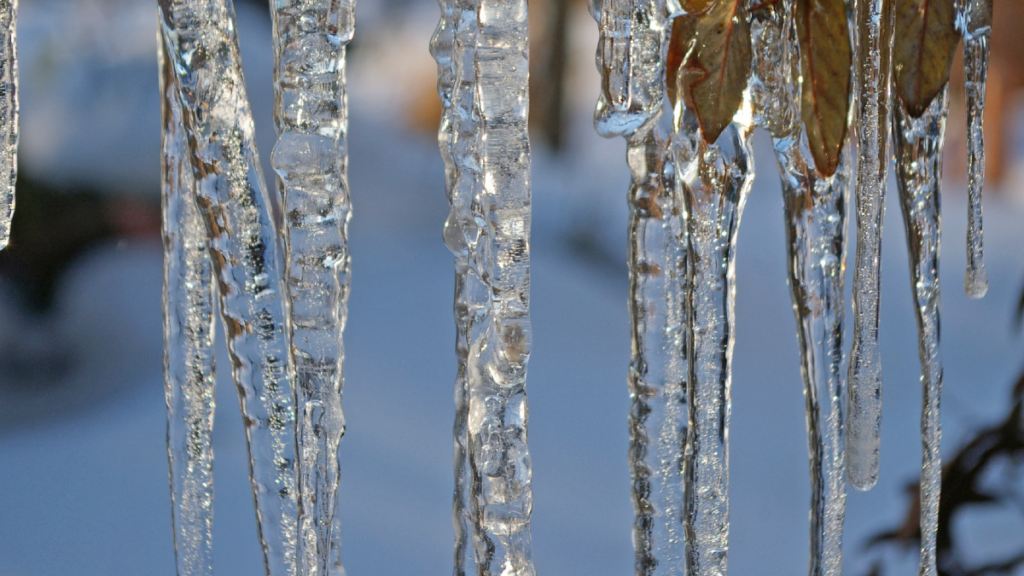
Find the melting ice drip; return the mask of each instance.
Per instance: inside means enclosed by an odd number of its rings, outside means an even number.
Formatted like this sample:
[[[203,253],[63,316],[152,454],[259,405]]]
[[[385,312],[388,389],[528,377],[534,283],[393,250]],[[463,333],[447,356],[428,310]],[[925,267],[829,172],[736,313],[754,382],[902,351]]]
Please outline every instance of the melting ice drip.
[[[455,256],[456,282],[455,311],[459,365],[456,386],[454,526],[456,533],[454,573],[535,575],[530,528],[532,505],[532,464],[527,442],[526,370],[532,339],[529,311],[530,151],[527,130],[528,102],[528,63],[527,3],[523,0],[442,0],[440,20],[430,46],[438,65],[438,87],[443,109],[438,141],[445,164],[450,213],[444,228],[444,240]]]

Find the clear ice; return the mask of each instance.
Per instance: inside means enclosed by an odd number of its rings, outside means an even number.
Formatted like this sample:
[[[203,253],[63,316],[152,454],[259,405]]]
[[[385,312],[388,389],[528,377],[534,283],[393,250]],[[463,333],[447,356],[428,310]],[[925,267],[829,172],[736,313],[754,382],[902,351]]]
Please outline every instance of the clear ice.
[[[176,94],[182,101],[181,123],[188,139],[188,158],[194,175],[196,200],[203,222],[220,298],[219,304],[235,380],[239,393],[249,451],[251,480],[256,505],[257,525],[268,576],[294,575],[295,565],[297,508],[294,397],[290,382],[279,254],[274,223],[254,141],[254,130],[243,78],[234,21],[234,11],[230,0],[159,0],[164,47],[173,69]]]
[[[17,50],[16,32],[18,0],[0,0],[0,250],[6,247],[10,239],[11,226],[15,205],[15,186],[17,174],[17,154],[19,135],[19,108]]]
[[[446,0],[441,3],[441,19],[432,41],[432,51],[438,63],[438,86],[444,108],[438,141],[445,164],[450,212],[444,228],[444,240],[455,256],[456,279],[455,310],[459,364],[456,386],[455,461],[456,490],[453,509],[456,528],[456,574],[465,573],[467,539],[472,546],[477,575],[535,575],[529,522],[533,504],[531,459],[527,444],[526,370],[532,339],[529,311],[530,153],[527,129],[528,103],[528,53],[527,4],[525,0]]]
[[[206,232],[194,198],[194,182],[186,137],[181,122],[181,110],[169,62],[160,48],[162,111],[162,179],[164,266],[164,367],[166,400],[168,413],[167,434],[174,541],[178,576],[212,576],[213,453],[211,439],[213,425],[215,379],[213,347],[215,324],[215,292],[213,282],[213,266],[206,247]]]
[[[855,182],[857,225],[857,243],[853,299],[854,326],[849,368],[849,401],[846,428],[847,479],[856,490],[867,491],[877,483],[880,447],[882,373],[878,337],[881,242],[886,181],[889,164],[889,125],[891,94],[891,58],[896,0],[854,0],[854,110],[858,157]]]
[[[966,293],[971,298],[980,300],[988,291],[988,281],[983,258],[982,195],[985,169],[983,122],[992,19],[993,0],[961,0],[966,101],[967,118],[969,218],[967,238],[967,266],[964,283]]]
[[[630,135],[657,116],[663,105],[664,97],[664,70],[663,47],[667,39],[668,10],[673,9],[663,0],[594,0],[595,16],[599,24],[599,41],[596,60],[601,76],[601,89],[595,111],[594,122],[597,132],[605,137]]]
[[[685,540],[682,522],[683,492],[682,460],[687,428],[684,283],[686,270],[685,209],[671,182],[671,163],[665,163],[668,145],[668,115],[663,115],[665,87],[663,55],[668,36],[669,9],[665,1],[604,0],[595,12],[601,37],[596,58],[603,85],[595,112],[595,127],[602,136],[626,136],[631,182],[629,193],[629,308],[631,316],[631,358],[628,382],[631,401],[628,426],[630,435],[629,457],[634,515],[635,574],[646,576],[682,576],[685,572]]]
[[[750,102],[747,97],[732,122],[712,145],[705,142],[694,113],[680,104],[676,114],[676,130],[671,147],[678,192],[685,199],[688,242],[688,262],[686,279],[688,387],[688,433],[684,459],[685,495],[684,525],[686,541],[686,568],[689,575],[723,576],[727,570],[729,522],[729,495],[728,438],[732,358],[734,344],[735,296],[735,244],[742,211],[754,177],[753,153],[750,138],[754,124]]]
[[[941,482],[941,462],[940,451],[941,431],[940,404],[943,370],[939,352],[940,328],[940,296],[939,273],[941,218],[940,203],[943,142],[948,105],[948,86],[932,102],[921,118],[912,118],[901,103],[896,103],[893,128],[895,144],[898,187],[906,230],[911,269],[911,279],[918,327],[919,351],[922,373],[922,408],[921,426],[923,451],[920,497],[921,554],[919,576],[936,576],[936,548]]]
[[[290,352],[295,375],[298,469],[298,530],[297,573],[302,576],[325,575],[329,573],[332,532],[340,471],[337,451],[345,428],[342,401],[344,347],[341,339],[347,316],[350,261],[347,245],[347,225],[351,212],[347,180],[345,52],[354,32],[354,0],[274,0],[272,12],[275,59],[275,122],[278,134],[271,161],[278,178],[284,216],[284,254]]]
[[[627,153],[632,179],[630,190],[629,248],[631,336],[631,358],[628,381],[631,403],[628,425],[630,436],[629,456],[634,514],[635,573],[639,576],[681,576],[685,574],[685,542],[683,526],[683,457],[688,427],[685,340],[687,309],[685,302],[686,253],[685,208],[672,186],[671,163],[666,164],[667,140],[663,125],[659,123],[629,139]]]
[[[800,57],[795,20],[795,0],[781,0],[774,2],[764,2],[760,0],[752,0],[750,8],[750,23],[753,61],[750,87],[756,123],[769,131],[773,136],[780,137],[791,135],[799,122],[801,97],[799,81],[800,71]]]
[[[797,320],[805,401],[811,476],[810,555],[809,576],[839,576],[842,572],[842,542],[846,495],[844,451],[842,436],[845,383],[843,368],[844,299],[848,192],[851,185],[853,158],[849,141],[842,149],[836,173],[823,177],[816,168],[803,128],[791,136],[774,140],[774,148],[781,172],[787,235],[788,276],[794,312]]]

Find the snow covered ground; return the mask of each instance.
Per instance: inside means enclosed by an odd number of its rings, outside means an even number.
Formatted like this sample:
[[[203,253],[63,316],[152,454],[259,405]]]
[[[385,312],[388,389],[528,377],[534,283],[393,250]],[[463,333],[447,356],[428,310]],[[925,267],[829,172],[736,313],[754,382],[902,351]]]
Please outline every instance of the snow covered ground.
[[[353,52],[351,154],[353,284],[348,325],[345,400],[348,429],[343,445],[342,505],[346,565],[350,575],[441,575],[450,572],[452,533],[450,518],[454,356],[451,258],[440,238],[440,227],[447,213],[440,160],[432,137],[405,132],[388,109],[409,94],[387,62],[406,55],[398,70],[433,70],[425,48],[436,13],[429,5],[402,30],[372,29]],[[165,450],[160,318],[160,249],[155,242],[103,247],[79,262],[62,287],[50,334],[54,351],[65,351],[78,366],[68,390],[81,391],[73,404],[60,397],[36,404],[20,423],[0,427],[0,576],[172,575],[173,566]],[[532,278],[534,347],[529,380],[535,500],[533,535],[538,569],[550,575],[620,575],[632,572],[626,426],[628,341],[625,254],[625,189],[628,178],[622,141],[603,141],[589,130],[586,108],[579,108],[572,123],[572,154],[556,161],[537,146],[534,165],[535,225]],[[802,394],[793,317],[785,281],[784,236],[780,192],[768,140],[758,135],[757,164],[761,172],[743,217],[738,250],[737,339],[733,388],[730,567],[739,575],[799,574],[806,570],[809,488]],[[993,196],[986,200],[986,253],[992,289],[982,302],[968,301],[962,288],[966,204],[957,184],[950,183],[946,200],[943,261],[944,445],[948,455],[977,427],[1000,416],[1023,355],[1010,320],[1023,279],[1024,209]],[[881,339],[885,380],[881,482],[871,493],[849,496],[846,545],[848,574],[865,574],[862,547],[869,535],[898,523],[905,511],[904,486],[919,468],[919,366],[905,245],[898,205],[890,194],[885,234]],[[222,352],[217,389],[215,563],[220,576],[261,572],[238,406]],[[241,33],[262,151],[270,147],[269,34],[267,22],[240,5]],[[994,556],[1021,543],[1024,526],[1006,515],[984,521],[967,518],[973,540]],[[0,306],[0,345],[24,338],[33,323]],[[582,71],[573,98],[592,100],[597,74]],[[156,115],[156,63],[148,75]],[[373,51],[402,36],[399,46]]]

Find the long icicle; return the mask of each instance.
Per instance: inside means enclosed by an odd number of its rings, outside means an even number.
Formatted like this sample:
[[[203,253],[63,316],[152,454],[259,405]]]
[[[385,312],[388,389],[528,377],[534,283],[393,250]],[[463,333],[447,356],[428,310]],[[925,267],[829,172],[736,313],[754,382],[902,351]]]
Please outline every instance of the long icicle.
[[[692,576],[718,576],[726,574],[729,526],[729,453],[728,438],[732,358],[734,343],[735,297],[735,244],[741,216],[754,176],[753,153],[751,146],[752,113],[748,99],[715,144],[707,144],[702,137],[695,114],[687,109],[683,109],[672,147],[676,177],[685,200],[689,251],[686,287],[688,310],[686,337],[687,341],[689,429],[685,454],[685,517],[687,572]]]
[[[347,244],[347,225],[351,212],[347,179],[345,52],[354,32],[354,0],[274,0],[272,14],[275,57],[275,120],[278,136],[271,158],[282,195],[284,218],[285,276],[290,352],[296,376],[298,476],[298,575],[305,576],[329,574],[331,539],[340,472],[338,450],[345,428],[342,400],[344,350],[342,336],[347,316],[350,262]]]
[[[0,251],[7,246],[10,239],[11,225],[15,207],[15,187],[18,167],[17,156],[19,137],[19,105],[17,43],[16,31],[17,25],[18,0],[0,0],[0,176],[0,235]]]
[[[470,312],[486,305],[486,294],[466,292],[469,271],[468,248],[462,240],[458,220],[465,209],[466,197],[472,194],[472,185],[479,176],[470,143],[476,130],[479,114],[476,110],[472,83],[475,79],[475,73],[461,74],[456,85],[456,67],[465,50],[462,43],[456,44],[455,0],[439,0],[441,16],[430,43],[430,52],[437,62],[437,85],[442,111],[438,132],[439,149],[445,166],[446,190],[452,209],[444,229],[445,241],[455,255],[455,288],[453,310],[456,322],[456,352],[458,364],[454,394],[456,412],[453,427],[453,461],[454,479],[452,517],[455,540],[453,555],[453,576],[476,574],[475,556],[469,542],[472,522],[470,501],[471,471],[469,466],[467,373]],[[459,178],[465,170],[466,180]],[[458,149],[452,148],[457,141],[460,145]],[[466,139],[460,138],[464,129]]]
[[[858,158],[856,171],[857,243],[853,301],[854,325],[849,370],[849,400],[846,436],[847,477],[854,488],[863,491],[871,489],[877,482],[879,468],[882,382],[881,357],[878,342],[881,242],[886,182],[890,158],[888,141],[891,93],[891,52],[893,40],[895,0],[854,0],[854,108]]]
[[[466,448],[469,464],[469,514],[477,574],[535,575],[529,523],[532,506],[532,466],[527,444],[526,368],[532,340],[529,311],[530,156],[526,122],[528,113],[528,53],[527,8],[525,0],[454,0],[452,13],[466,16],[456,18],[451,53],[452,76],[450,141],[440,138],[442,154],[449,145],[454,171],[449,166],[449,199],[453,207],[445,226],[445,242],[456,256],[457,288],[456,316],[457,330],[466,332],[465,408],[466,418]],[[456,452],[456,481],[461,476]],[[442,68],[446,57],[437,58]]]
[[[685,574],[685,541],[682,523],[683,493],[682,461],[687,429],[684,283],[686,260],[684,209],[666,178],[665,155],[667,151],[666,125],[662,120],[665,88],[663,54],[667,42],[669,10],[677,10],[662,0],[603,0],[594,15],[599,24],[598,67],[603,82],[594,117],[596,130],[605,137],[620,135],[627,138],[627,157],[632,177],[629,195],[629,308],[631,316],[631,359],[628,383],[631,401],[628,426],[630,435],[629,461],[632,481],[634,558],[635,574],[645,576]]]
[[[985,158],[983,124],[993,6],[992,0],[962,0],[963,36],[963,55],[965,70],[966,107],[968,127],[967,131],[969,214],[967,238],[967,266],[964,283],[966,294],[973,299],[981,299],[988,291],[988,281],[983,258],[982,194],[985,171]]]
[[[297,503],[296,498],[294,393],[290,381],[277,236],[254,141],[254,130],[243,78],[234,22],[234,11],[230,0],[160,0],[161,24],[165,47],[174,72],[177,95],[182,101],[182,122],[187,134],[198,207],[206,226],[207,241],[219,288],[221,313],[235,382],[238,389],[249,450],[251,480],[256,507],[258,530],[268,576],[287,576],[295,573]]]
[[[940,404],[943,370],[939,353],[940,327],[940,295],[939,270],[941,218],[940,203],[943,143],[948,105],[948,86],[932,102],[920,118],[912,118],[900,102],[896,105],[893,128],[896,152],[898,184],[910,256],[912,289],[918,326],[919,352],[922,369],[922,411],[921,424],[923,452],[920,497],[921,558],[919,576],[936,576],[936,544],[941,483],[941,460],[940,451],[941,431]]]
[[[683,526],[683,457],[688,427],[685,340],[686,307],[684,301],[686,265],[685,211],[666,176],[665,158],[667,143],[661,123],[635,135],[628,141],[628,156],[632,177],[630,192],[629,249],[631,337],[631,358],[628,383],[631,401],[629,417],[630,448],[629,453],[634,514],[635,575],[640,576],[682,576],[685,572],[685,540]]]
[[[816,169],[805,132],[802,128],[794,136],[774,139],[775,154],[781,170],[786,221],[789,282],[801,353],[801,371],[804,383],[811,476],[810,555],[809,574],[813,576],[839,576],[842,572],[842,541],[846,497],[844,451],[842,436],[845,378],[842,372],[843,356],[845,263],[847,198],[850,186],[853,161],[849,143],[842,149],[836,173],[825,178]]]
[[[181,106],[176,97],[172,70],[160,44],[158,48],[160,63],[160,87],[162,98],[162,180],[164,267],[163,305],[164,321],[164,361],[165,389],[168,414],[167,434],[174,541],[178,576],[212,576],[213,459],[212,438],[215,380],[213,345],[215,325],[215,298],[212,263],[206,248],[206,232],[194,199],[194,184],[186,137],[181,124]]]

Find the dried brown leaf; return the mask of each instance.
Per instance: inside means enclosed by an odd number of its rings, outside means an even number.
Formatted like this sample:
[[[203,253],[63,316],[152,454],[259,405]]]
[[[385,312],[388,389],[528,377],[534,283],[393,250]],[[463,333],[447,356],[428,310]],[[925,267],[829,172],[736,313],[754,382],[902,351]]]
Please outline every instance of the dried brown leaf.
[[[713,144],[730,122],[742,103],[750,72],[752,58],[750,29],[744,2],[740,0],[718,0],[707,12],[679,17],[674,21],[666,71],[670,97],[674,106],[681,95],[688,107],[695,112],[705,140]]]
[[[896,25],[893,57],[895,68],[897,94],[912,117],[920,117],[948,81],[955,52],[960,40],[960,34],[955,25],[956,13],[955,0],[896,0]]]
[[[681,0],[680,3],[684,11],[688,14],[694,14],[703,12],[709,9],[718,0]]]
[[[843,147],[847,139],[851,84],[852,50],[844,0],[797,0],[797,26],[801,50],[802,84],[802,116],[812,155],[818,172],[827,177],[835,173]]]

